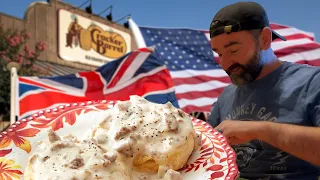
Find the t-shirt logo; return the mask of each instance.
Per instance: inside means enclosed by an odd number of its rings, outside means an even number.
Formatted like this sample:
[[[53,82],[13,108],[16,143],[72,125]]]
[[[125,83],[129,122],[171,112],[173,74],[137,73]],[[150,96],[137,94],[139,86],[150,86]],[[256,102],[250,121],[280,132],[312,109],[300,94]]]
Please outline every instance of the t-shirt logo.
[[[237,163],[240,171],[245,170],[250,164],[251,160],[252,160],[260,156],[264,151],[264,149],[260,141],[258,140],[254,140],[248,143],[249,144],[243,145],[233,146],[234,149],[237,153]]]

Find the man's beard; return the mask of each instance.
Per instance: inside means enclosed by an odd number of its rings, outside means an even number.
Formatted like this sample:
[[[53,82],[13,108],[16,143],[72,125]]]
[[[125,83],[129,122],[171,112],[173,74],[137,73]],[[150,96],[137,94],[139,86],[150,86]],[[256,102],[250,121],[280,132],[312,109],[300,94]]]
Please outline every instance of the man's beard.
[[[244,65],[237,63],[238,64],[234,64],[230,67],[226,71],[230,78],[233,84],[237,85],[238,86],[242,86],[249,83],[254,81],[258,77],[261,72],[263,65],[263,63],[261,59],[261,55],[259,49],[257,49],[254,55],[253,55],[248,63],[249,64]],[[234,68],[239,68],[243,71],[239,74],[233,74],[231,73],[232,69],[236,69]]]

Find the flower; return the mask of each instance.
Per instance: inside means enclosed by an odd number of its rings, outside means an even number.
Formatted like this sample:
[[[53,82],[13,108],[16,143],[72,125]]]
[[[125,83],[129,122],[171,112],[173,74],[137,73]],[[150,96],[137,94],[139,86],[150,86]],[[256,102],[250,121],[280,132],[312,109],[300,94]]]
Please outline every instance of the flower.
[[[9,58],[6,56],[2,54],[0,55],[3,60],[8,63],[11,61],[10,58]]]
[[[21,43],[21,39],[19,35],[15,35],[13,38],[16,43],[19,44]]]
[[[0,152],[0,157],[3,157],[10,153],[11,153],[12,149],[1,149]]]
[[[23,63],[24,57],[23,56],[19,54],[17,57],[17,60],[16,61],[21,64]]]
[[[24,174],[18,169],[21,169],[21,166],[16,164],[15,164],[14,160],[9,160],[5,158],[1,157],[0,158],[0,178],[1,180],[5,180],[20,179],[20,175]]]
[[[25,35],[27,39],[30,39],[31,37],[31,33],[27,32]]]
[[[24,48],[24,52],[25,52],[27,58],[33,58],[35,54],[34,51],[33,52],[28,44],[26,44]]]
[[[27,58],[34,58],[35,56],[35,52],[30,50],[27,54],[26,53]]]
[[[26,53],[30,51],[31,51],[30,47],[27,43],[24,48],[24,50]]]
[[[12,128],[12,131],[8,131],[6,135],[2,138],[0,140],[0,149],[10,146],[12,142],[18,147],[24,150],[28,153],[30,153],[31,149],[31,146],[29,140],[28,140],[24,137],[33,137],[41,131],[39,129],[31,128],[25,128],[27,124],[28,123],[22,123],[20,124],[16,124],[16,128]]]
[[[18,46],[17,45],[17,44],[14,38],[11,38],[7,41],[9,41],[9,45],[12,47]]]
[[[42,51],[46,50],[47,48],[47,44],[45,42],[39,41],[38,43],[37,41],[36,48],[37,50]]]

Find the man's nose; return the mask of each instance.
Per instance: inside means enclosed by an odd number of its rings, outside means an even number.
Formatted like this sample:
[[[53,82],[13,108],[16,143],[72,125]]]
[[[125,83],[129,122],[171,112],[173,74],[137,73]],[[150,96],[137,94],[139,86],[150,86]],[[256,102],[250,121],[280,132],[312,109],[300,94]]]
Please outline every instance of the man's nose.
[[[221,67],[225,70],[227,70],[233,63],[234,65],[234,61],[231,59],[224,56],[223,58],[223,56],[219,58],[220,64]]]

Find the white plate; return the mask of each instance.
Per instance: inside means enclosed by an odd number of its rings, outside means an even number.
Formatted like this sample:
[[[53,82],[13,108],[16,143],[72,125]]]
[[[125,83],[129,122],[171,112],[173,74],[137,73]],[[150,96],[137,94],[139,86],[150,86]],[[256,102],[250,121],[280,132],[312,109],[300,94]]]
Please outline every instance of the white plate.
[[[6,180],[13,179],[19,179],[23,176],[23,172],[27,165],[29,155],[33,152],[36,142],[47,137],[47,129],[51,128],[56,131],[58,135],[63,136],[71,133],[80,138],[95,124],[102,118],[107,108],[112,108],[116,101],[92,101],[80,103],[69,104],[52,109],[41,111],[28,118],[15,123],[5,131],[0,134],[0,179]],[[193,153],[185,167],[180,170],[184,180],[202,180],[207,179],[230,180],[236,179],[238,172],[238,168],[236,164],[236,155],[232,148],[227,143],[225,137],[215,130],[207,123],[201,120],[193,119],[192,122],[197,132],[201,133],[202,145],[200,150]]]

